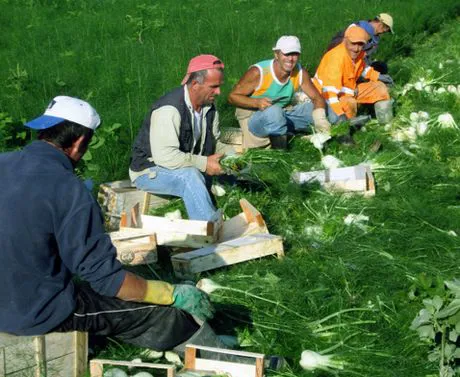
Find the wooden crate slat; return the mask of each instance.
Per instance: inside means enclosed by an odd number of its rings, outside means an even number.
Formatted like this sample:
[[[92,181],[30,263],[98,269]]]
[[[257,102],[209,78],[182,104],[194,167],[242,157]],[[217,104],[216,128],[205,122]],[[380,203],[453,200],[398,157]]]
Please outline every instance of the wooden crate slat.
[[[98,195],[98,200],[104,213],[109,219],[109,225],[116,230],[123,212],[128,216],[127,223],[131,223],[130,218],[130,209],[137,205],[144,205],[146,192],[136,189],[129,180],[123,180],[121,181],[117,181],[105,183],[100,185]],[[149,200],[145,209],[147,211],[151,208],[156,208],[170,202],[167,197],[149,194]]]
[[[46,347],[46,359],[48,360],[60,357],[65,355],[75,353],[74,340],[73,336],[69,336],[71,333],[62,333],[56,332],[47,335],[45,339]]]
[[[75,374],[74,368],[74,364],[75,354],[68,354],[51,360],[47,361],[47,372],[46,376],[58,377],[79,376],[84,376],[84,372],[81,374]],[[44,377],[41,374],[40,377]]]
[[[44,336],[38,336],[34,338],[35,352],[35,362],[37,366],[35,373],[36,377],[40,377],[48,374],[47,357],[46,341]]]
[[[19,343],[5,348],[6,366],[5,370],[6,376],[14,372],[15,372],[30,368],[34,368],[36,365],[35,346],[33,337],[27,337],[24,343]]]
[[[175,369],[176,371],[175,365],[144,362],[137,362],[117,360],[98,359],[94,359],[90,361],[90,377],[103,377],[103,372],[104,366],[117,366],[136,367],[149,369],[164,370],[166,374],[164,375],[167,377],[175,377]]]
[[[87,333],[69,332],[71,333],[53,333],[40,336],[14,336],[0,333],[0,376],[11,377],[23,377],[27,376],[40,377],[79,377],[85,374],[87,359]]]
[[[156,216],[140,215],[142,230],[154,232],[156,235],[156,241],[158,245],[164,245],[182,247],[202,247],[214,243],[217,239],[220,230],[222,226],[222,220],[220,215],[218,221],[211,222],[195,220],[177,219],[172,219]]]
[[[112,241],[117,251],[117,258],[124,264],[131,265],[135,265],[152,263],[156,263],[158,258],[156,249],[157,243],[155,234],[150,231],[142,230],[144,229],[128,228],[122,228],[117,232],[113,232],[109,233]]]
[[[175,255],[171,258],[175,273],[180,277],[188,277],[196,273],[210,270],[270,255],[276,254],[280,257],[284,255],[282,240],[280,236],[268,234],[253,234],[218,244],[188,252]]]
[[[86,372],[87,368],[88,358],[88,333],[84,332],[74,332],[73,336],[75,353],[73,364],[74,376],[84,376]]]
[[[6,366],[6,360],[5,355],[4,348],[1,347],[1,344],[0,347],[0,376],[5,376],[6,372],[5,368]]]
[[[221,372],[228,373],[233,377],[263,377],[264,371],[264,354],[260,354],[241,351],[236,351],[211,347],[199,346],[188,344],[185,351],[185,371],[200,370],[198,371]],[[236,361],[224,361],[197,357],[197,350],[201,350],[217,354],[224,354],[234,356],[236,360],[240,359],[243,363]],[[252,365],[246,362],[250,360],[254,363]]]
[[[183,233],[161,233],[157,235],[157,239],[158,245],[165,245],[174,247],[193,248],[199,248],[204,246],[209,245],[214,243],[214,238],[211,236],[203,236],[191,235]]]
[[[268,229],[266,225],[261,226],[256,222],[248,222],[245,213],[241,213],[224,222],[219,237],[218,242],[225,242],[237,238],[257,233],[268,233]]]
[[[233,363],[223,361],[215,360],[203,359],[197,358],[195,363],[195,367],[194,369],[206,371],[210,371],[230,373],[231,377],[241,377],[256,376],[256,366],[252,365]]]
[[[121,227],[119,231],[111,232],[109,234],[111,238],[112,242],[115,241],[124,240],[135,239],[141,237],[147,237],[155,234],[154,232],[147,230],[135,228],[125,228]]]
[[[143,237],[137,240],[117,241],[113,242],[113,243],[117,250],[117,257],[123,264],[134,265],[153,263],[156,263],[158,258],[157,257],[156,242],[154,237],[151,236],[147,237]]]
[[[260,212],[250,203],[245,199],[241,199],[240,201],[240,205],[247,219],[248,223],[255,222],[261,227],[265,226],[265,222]]]
[[[143,230],[150,230],[157,234],[165,232],[166,233],[184,233],[192,235],[209,236],[213,236],[213,229],[209,222],[196,220],[174,219],[170,219],[158,216],[141,215],[141,225]]]

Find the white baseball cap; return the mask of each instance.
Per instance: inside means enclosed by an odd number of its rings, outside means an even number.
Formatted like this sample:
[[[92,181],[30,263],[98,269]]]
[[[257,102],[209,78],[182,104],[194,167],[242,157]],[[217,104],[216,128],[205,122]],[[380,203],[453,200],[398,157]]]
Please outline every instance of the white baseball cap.
[[[277,51],[275,50],[280,50],[283,54],[287,54],[295,52],[297,53],[301,53],[301,47],[299,39],[295,36],[283,36],[278,39],[278,40],[275,46],[272,50]]]
[[[95,130],[101,123],[100,117],[94,108],[88,103],[80,99],[66,96],[57,96],[49,104],[43,115],[31,121],[26,123],[26,126],[38,130],[46,129],[56,125],[66,120],[76,123],[90,129]]]

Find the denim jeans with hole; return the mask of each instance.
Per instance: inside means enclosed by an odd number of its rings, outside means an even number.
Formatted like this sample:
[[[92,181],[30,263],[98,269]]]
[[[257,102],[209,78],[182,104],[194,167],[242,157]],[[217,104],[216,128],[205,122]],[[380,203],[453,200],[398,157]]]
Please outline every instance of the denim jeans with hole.
[[[150,174],[146,174],[139,177],[133,182],[138,189],[155,194],[177,196],[183,199],[189,219],[193,220],[214,221],[216,216],[216,209],[213,203],[207,187],[207,182],[204,174],[194,167],[188,167],[176,169],[169,169],[157,166],[150,168]]]

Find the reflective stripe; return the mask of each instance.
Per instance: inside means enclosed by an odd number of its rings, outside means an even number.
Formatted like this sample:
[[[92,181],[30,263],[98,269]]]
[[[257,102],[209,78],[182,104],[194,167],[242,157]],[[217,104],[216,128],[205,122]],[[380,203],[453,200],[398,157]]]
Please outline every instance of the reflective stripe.
[[[322,87],[323,84],[323,81],[318,77],[317,72],[314,77],[319,83]]]
[[[364,79],[365,77],[371,68],[370,66],[367,66],[363,71],[361,75]]]
[[[326,103],[330,104],[339,103],[339,102],[338,98],[334,97],[333,98],[327,99],[326,98]]]
[[[322,88],[322,92],[332,92],[338,94],[339,92],[339,91],[336,87],[332,86],[325,86]]]
[[[342,87],[341,90],[341,92],[346,94],[355,95],[355,93],[353,89],[346,87]]]

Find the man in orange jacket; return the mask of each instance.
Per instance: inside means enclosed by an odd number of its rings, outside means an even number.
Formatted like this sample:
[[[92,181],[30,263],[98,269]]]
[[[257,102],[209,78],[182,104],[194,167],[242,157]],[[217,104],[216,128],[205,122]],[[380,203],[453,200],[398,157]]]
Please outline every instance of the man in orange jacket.
[[[393,84],[390,76],[380,73],[365,63],[363,48],[371,36],[362,28],[353,24],[345,32],[343,42],[329,51],[323,56],[313,79],[313,83],[325,99],[329,107],[329,118],[332,124],[355,117],[357,113],[358,104],[374,104],[377,120],[381,123],[388,123],[393,119],[392,108],[392,103],[386,84]],[[359,78],[366,80],[358,83]]]

